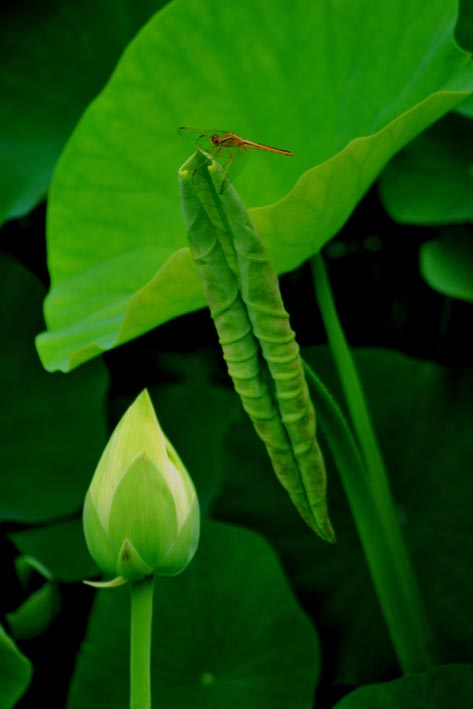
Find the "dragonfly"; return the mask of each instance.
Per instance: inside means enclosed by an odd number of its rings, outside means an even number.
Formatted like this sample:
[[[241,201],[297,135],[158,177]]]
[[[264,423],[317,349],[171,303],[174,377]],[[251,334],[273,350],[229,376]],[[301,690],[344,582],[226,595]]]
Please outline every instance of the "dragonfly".
[[[286,156],[293,156],[294,152],[278,148],[243,138],[233,132],[214,130],[202,130],[186,127],[179,127],[178,132],[182,137],[193,140],[195,144],[205,152],[209,154],[221,164],[224,169],[225,175],[220,192],[224,192],[230,182],[234,180],[243,168],[246,162],[249,149],[268,152]]]

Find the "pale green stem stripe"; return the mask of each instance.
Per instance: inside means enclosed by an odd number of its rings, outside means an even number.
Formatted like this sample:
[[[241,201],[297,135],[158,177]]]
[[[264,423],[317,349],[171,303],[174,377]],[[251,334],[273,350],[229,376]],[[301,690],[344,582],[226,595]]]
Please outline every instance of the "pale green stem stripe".
[[[351,507],[379,600],[400,665],[405,674],[423,671],[437,664],[437,653],[425,609],[401,531],[399,519],[361,385],[352,356],[340,323],[322,257],[317,254],[312,263],[316,293],[327,333],[330,347],[342,385],[353,425],[361,451],[359,461],[353,454],[353,444],[349,453],[347,441],[351,434],[346,432],[347,427],[338,409],[324,394],[312,373],[310,377],[311,385],[317,390],[319,414],[324,409],[324,429],[328,438],[332,438],[331,449],[338,460],[343,484]]]
[[[130,664],[130,709],[151,709],[151,660],[153,604],[154,576],[141,582],[130,584],[131,598]]]

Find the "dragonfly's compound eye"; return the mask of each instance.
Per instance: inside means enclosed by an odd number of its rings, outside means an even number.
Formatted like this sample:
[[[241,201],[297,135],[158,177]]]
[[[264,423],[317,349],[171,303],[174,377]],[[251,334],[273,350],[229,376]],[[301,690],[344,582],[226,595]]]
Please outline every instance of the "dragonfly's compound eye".
[[[218,134],[213,134],[210,139],[210,140],[213,145],[219,145],[220,142]]]

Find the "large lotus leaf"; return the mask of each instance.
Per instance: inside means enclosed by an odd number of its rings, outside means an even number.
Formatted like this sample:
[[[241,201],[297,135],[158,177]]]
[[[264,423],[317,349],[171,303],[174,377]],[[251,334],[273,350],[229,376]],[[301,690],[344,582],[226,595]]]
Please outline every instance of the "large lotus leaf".
[[[103,86],[122,50],[140,27],[163,3],[155,0],[83,0],[76,2],[23,0],[2,5],[2,20],[0,24],[0,221],[24,215],[44,196],[49,186],[54,166],[67,139],[85,107]]]
[[[471,119],[473,116],[473,99],[471,96],[462,102],[455,108],[455,112],[456,112]]]
[[[67,378],[60,374],[47,374],[41,366],[34,347],[34,336],[43,325],[40,308],[45,289],[30,273],[17,263],[0,255],[0,281],[2,285],[2,305],[0,309],[0,326],[2,334],[0,359],[0,519],[25,522],[43,521],[68,514],[79,508],[105,442],[104,397],[108,381],[104,364],[97,362]]]
[[[440,654],[445,661],[467,661],[473,652],[473,627],[467,622],[473,600],[473,548],[469,541],[473,532],[471,501],[473,494],[471,417],[471,400],[473,393],[473,374],[466,370],[448,370],[427,362],[416,361],[396,353],[381,351],[355,351],[355,357],[384,455],[407,542],[439,643]],[[333,464],[328,456],[328,499],[331,518],[337,534],[337,545],[324,545],[304,526],[284,492],[275,480],[264,450],[247,421],[229,431],[222,453],[222,465],[229,479],[215,510],[219,517],[251,526],[267,536],[279,552],[294,584],[306,600],[318,598],[317,622],[335,645],[336,680],[352,684],[378,681],[399,672],[346,499]],[[341,396],[333,364],[326,349],[306,351],[305,356],[340,402]],[[322,436],[324,421],[319,421]]]
[[[199,549],[189,568],[178,577],[157,579],[154,608],[152,680],[153,705],[178,709],[241,709],[279,709],[310,709],[313,705],[313,694],[319,671],[318,642],[313,629],[295,599],[283,575],[278,561],[269,546],[256,534],[223,524],[211,523],[204,526]],[[79,655],[67,707],[71,709],[93,706],[113,709],[127,705],[129,690],[129,592],[126,588],[98,592],[85,640]]]
[[[407,676],[390,682],[363,687],[350,694],[335,705],[335,709],[400,709],[448,709],[452,707],[467,707],[471,705],[473,694],[473,664],[460,664],[458,665],[448,665],[437,667],[427,672]]]
[[[389,159],[411,139],[473,91],[473,69],[468,55],[452,41],[457,9],[456,0],[402,0],[394,4],[365,0],[361,6],[348,0],[332,3],[274,0],[269,9],[266,0],[242,0],[235,5],[214,0],[177,0],[156,16],[129,46],[108,85],[86,112],[60,158],[51,191],[48,244],[52,286],[45,308],[48,331],[37,340],[45,368],[67,370],[178,315],[204,306],[203,290],[187,248],[176,184],[176,170],[193,149],[175,133],[178,125],[221,126],[253,139],[295,150],[292,159],[258,151],[237,184],[267,245],[277,270],[290,270],[314,253],[338,231],[356,204]]]
[[[463,101],[454,109],[456,113],[458,113],[469,118],[473,118],[473,99],[471,96]]]
[[[4,709],[10,709],[16,705],[18,700],[25,691],[29,684],[32,673],[32,669],[30,661],[19,651],[14,642],[5,632],[0,624],[0,706]]]
[[[452,114],[447,116],[422,134],[393,159],[384,172],[380,181],[381,196],[385,207],[391,216],[399,222],[423,225],[438,225],[473,221],[473,122],[465,117]]]

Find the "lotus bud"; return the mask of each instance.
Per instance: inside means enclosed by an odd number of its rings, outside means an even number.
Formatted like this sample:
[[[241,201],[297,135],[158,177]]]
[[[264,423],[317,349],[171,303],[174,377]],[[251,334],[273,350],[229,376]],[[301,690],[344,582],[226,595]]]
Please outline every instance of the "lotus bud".
[[[104,573],[115,577],[113,581],[90,584],[100,586],[113,586],[128,582],[136,582],[154,574],[168,576],[179,574],[190,562],[198,545],[200,522],[199,504],[193,484],[181,460],[161,429],[148,393],[145,389],[124,414],[103,452],[85,499],[83,521],[86,542],[91,555]]]

